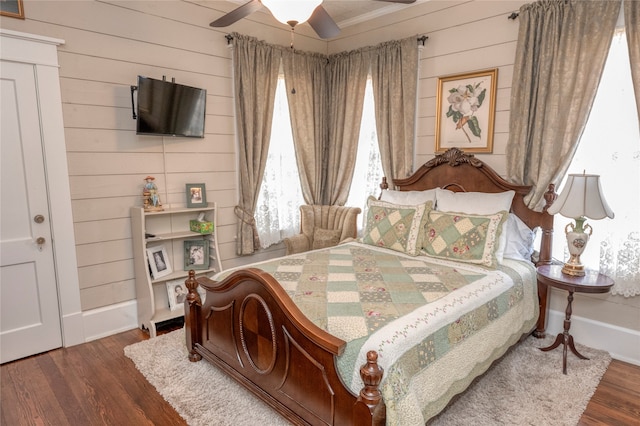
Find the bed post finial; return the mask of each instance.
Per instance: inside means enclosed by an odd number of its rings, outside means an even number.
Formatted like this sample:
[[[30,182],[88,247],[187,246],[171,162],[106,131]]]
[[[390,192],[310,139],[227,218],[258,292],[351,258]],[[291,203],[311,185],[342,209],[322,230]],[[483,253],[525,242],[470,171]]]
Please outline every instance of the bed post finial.
[[[555,191],[555,184],[551,183],[550,183],[548,187],[548,189],[544,194],[543,196],[546,202],[544,208],[543,206],[543,211],[547,211],[550,206],[554,203],[558,196],[558,195]]]
[[[378,355],[374,350],[367,352],[367,362],[360,369],[360,375],[363,381],[364,386],[360,392],[356,404],[363,408],[367,407],[372,419],[371,424],[378,424],[378,420],[385,410],[385,407],[379,387],[384,371],[377,363]],[[354,424],[361,424],[356,421],[354,420]],[[354,410],[355,415],[358,410]]]
[[[383,190],[387,190],[389,186],[387,180],[387,178],[383,176],[382,179],[382,183],[381,181],[380,188]]]
[[[189,270],[188,277],[185,281],[188,292],[185,302],[185,325],[186,345],[189,352],[189,360],[193,362],[201,360],[202,356],[195,351],[195,344],[202,344],[200,337],[200,311],[202,304],[200,297],[197,291],[198,283],[195,277],[195,270]]]

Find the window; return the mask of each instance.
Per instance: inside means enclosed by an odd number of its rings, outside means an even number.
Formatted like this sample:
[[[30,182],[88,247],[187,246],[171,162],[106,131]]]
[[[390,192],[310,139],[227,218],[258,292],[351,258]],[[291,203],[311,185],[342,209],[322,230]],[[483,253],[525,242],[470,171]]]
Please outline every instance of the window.
[[[380,193],[380,185],[383,173],[377,136],[372,81],[369,77],[366,85],[357,156],[353,179],[346,205],[351,206],[360,207],[363,211],[359,225],[359,229],[362,229],[365,222],[367,213],[366,208],[366,201],[369,196],[372,195],[377,197]]]
[[[270,147],[264,176],[257,203],[255,216],[261,247],[266,248],[283,240],[299,232],[299,206],[304,203],[299,181],[299,174],[296,162],[284,77],[280,76],[277,85]],[[361,217],[360,229],[366,217],[366,200],[369,195],[379,195],[382,169],[376,130],[372,83],[369,77],[366,88],[356,164],[353,180],[356,184],[352,185],[346,205],[362,207],[364,213]]]
[[[614,37],[590,116],[568,173],[599,174],[604,196],[615,215],[615,219],[587,220],[594,230],[581,260],[585,267],[594,269],[613,277],[617,284],[611,293],[629,296],[640,293],[640,231],[640,139],[638,118],[631,75],[625,30],[618,30]],[[554,245],[555,258],[568,259],[567,246],[564,229],[571,220],[558,215],[555,222]],[[564,181],[558,188],[564,188]]]
[[[261,247],[266,248],[281,241],[285,238],[299,233],[299,207],[304,201],[299,181],[299,174],[296,162],[284,76],[279,77],[276,92],[270,146],[265,171],[257,203],[255,216]]]

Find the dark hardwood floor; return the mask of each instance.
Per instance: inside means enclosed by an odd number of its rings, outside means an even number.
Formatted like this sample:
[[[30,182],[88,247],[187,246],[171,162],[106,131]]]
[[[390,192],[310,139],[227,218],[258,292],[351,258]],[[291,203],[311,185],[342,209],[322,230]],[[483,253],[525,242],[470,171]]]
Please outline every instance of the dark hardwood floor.
[[[133,330],[70,348],[61,349],[0,365],[1,406],[0,425],[8,425],[183,425],[187,424],[143,377],[122,351],[125,346],[149,338],[142,330]],[[610,365],[580,421],[578,426],[597,425],[640,425],[640,367],[615,360]],[[170,331],[170,327],[158,333]]]

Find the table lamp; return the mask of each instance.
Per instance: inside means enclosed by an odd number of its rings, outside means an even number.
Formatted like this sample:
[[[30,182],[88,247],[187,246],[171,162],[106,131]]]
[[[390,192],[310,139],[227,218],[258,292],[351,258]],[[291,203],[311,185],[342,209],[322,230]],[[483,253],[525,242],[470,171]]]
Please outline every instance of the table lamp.
[[[592,228],[589,224],[585,224],[586,219],[602,219],[606,217],[613,218],[614,214],[602,195],[599,175],[593,175],[592,174],[570,174],[563,190],[557,199],[548,210],[549,215],[559,213],[564,216],[575,220],[575,224],[569,223],[565,228],[570,258],[561,269],[563,273],[573,276],[585,276],[584,267],[581,263],[580,256],[583,252],[592,233]]]

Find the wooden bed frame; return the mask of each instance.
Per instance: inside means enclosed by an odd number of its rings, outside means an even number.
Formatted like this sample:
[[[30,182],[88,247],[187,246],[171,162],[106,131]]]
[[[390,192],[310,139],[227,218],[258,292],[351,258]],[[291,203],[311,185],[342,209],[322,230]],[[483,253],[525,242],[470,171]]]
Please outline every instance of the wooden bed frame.
[[[364,386],[358,395],[353,395],[342,382],[338,373],[335,360],[344,350],[346,343],[319,328],[304,316],[274,277],[257,269],[249,268],[236,271],[218,283],[206,277],[195,278],[195,272],[191,270],[186,285],[189,291],[185,307],[186,342],[191,362],[204,358],[224,371],[294,424],[331,425],[372,425],[385,424],[385,408],[378,386],[384,374],[377,364],[377,354],[372,351],[367,354],[367,363],[360,368]],[[438,187],[456,191],[497,193],[512,190],[516,193],[512,203],[512,212],[519,216],[530,228],[542,228],[542,240],[538,264],[550,263],[553,219],[545,210],[556,198],[552,186],[545,196],[547,204],[543,212],[536,212],[527,208],[522,198],[530,191],[530,187],[513,185],[507,182],[488,166],[473,156],[453,148],[424,164],[410,177],[392,181],[397,190],[423,190]],[[539,284],[540,316],[536,330],[539,337],[543,335],[547,298],[546,287]],[[203,306],[196,289],[199,284],[208,292]],[[385,190],[388,184],[384,180],[381,186]]]

